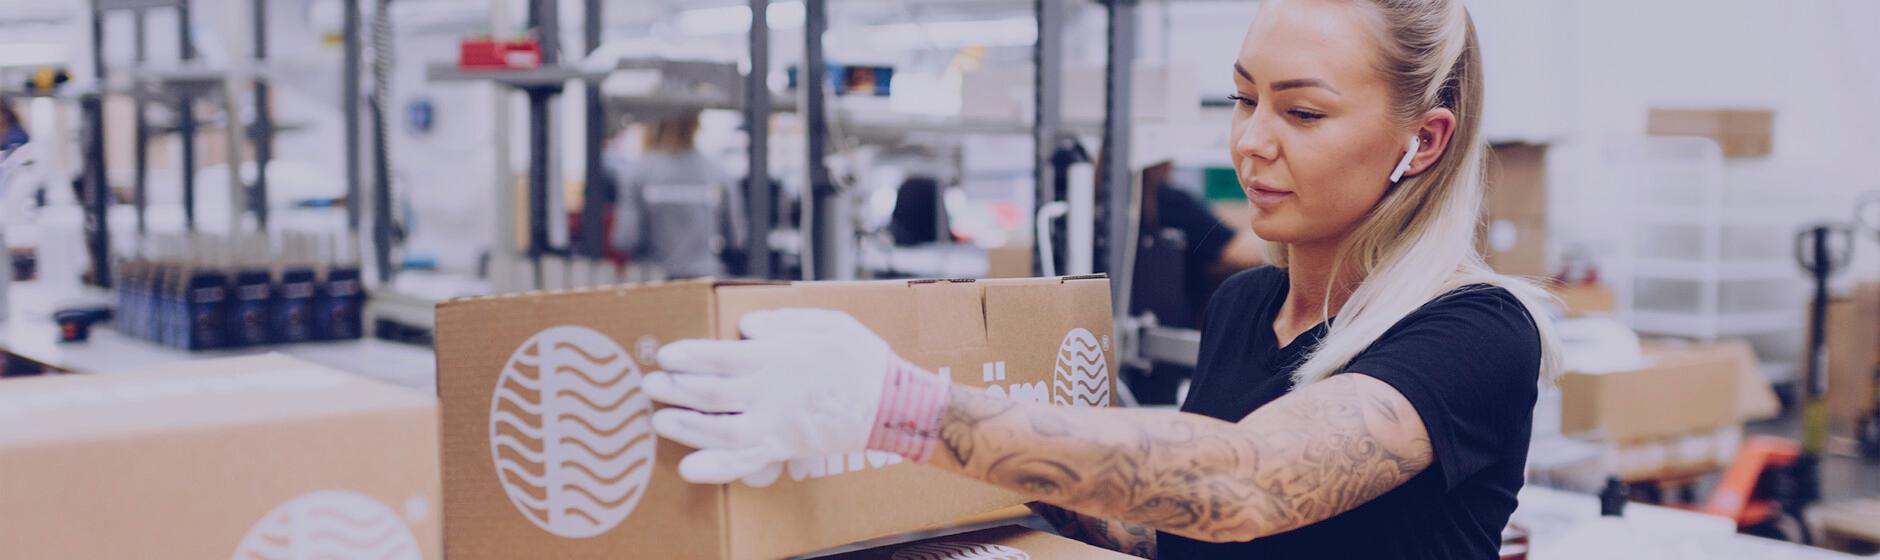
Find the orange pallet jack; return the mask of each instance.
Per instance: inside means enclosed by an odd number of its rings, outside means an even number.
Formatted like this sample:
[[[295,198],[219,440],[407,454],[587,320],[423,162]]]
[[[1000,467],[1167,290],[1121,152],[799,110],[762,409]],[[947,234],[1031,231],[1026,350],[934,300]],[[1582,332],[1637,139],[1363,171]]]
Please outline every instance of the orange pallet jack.
[[[1854,226],[1842,224],[1815,225],[1796,235],[1796,261],[1811,275],[1815,285],[1806,369],[1801,388],[1803,423],[1802,441],[1763,436],[1748,438],[1707,502],[1694,509],[1735,520],[1740,532],[1810,544],[1813,542],[1803,514],[1807,506],[1820,499],[1819,462],[1826,447],[1828,414],[1825,398],[1826,334],[1829,278],[1848,265],[1854,243]]]

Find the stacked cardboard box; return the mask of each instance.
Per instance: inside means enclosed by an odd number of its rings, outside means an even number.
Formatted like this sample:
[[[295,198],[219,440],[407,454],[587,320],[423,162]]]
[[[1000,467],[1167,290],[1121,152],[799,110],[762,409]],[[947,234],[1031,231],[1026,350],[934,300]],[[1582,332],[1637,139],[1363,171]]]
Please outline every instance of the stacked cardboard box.
[[[1492,149],[1485,181],[1487,201],[1486,205],[1485,228],[1478,237],[1482,244],[1481,249],[1492,268],[1501,273],[1540,277],[1551,276],[1547,268],[1547,209],[1546,146],[1534,144],[1496,144]]]
[[[1750,346],[1741,340],[1678,347],[1659,345],[1645,347],[1646,366],[1631,370],[1595,373],[1569,372],[1558,381],[1562,394],[1561,432],[1598,441],[1607,446],[1608,462],[1623,479],[1632,480],[1714,469],[1734,456],[1744,422],[1771,417],[1780,408]]]
[[[1111,400],[1109,283],[1101,277],[994,280],[782,284],[702,281],[458,300],[439,305],[437,325],[447,552],[452,559],[543,557],[576,559],[634,557],[745,560],[783,557],[943,524],[965,516],[1023,503],[1021,497],[975,481],[912,465],[891,454],[867,453],[794,461],[768,487],[691,485],[678,478],[677,463],[688,449],[650,433],[651,402],[638,388],[644,372],[657,370],[656,349],[666,342],[692,338],[736,339],[738,318],[754,310],[814,306],[848,312],[888,341],[896,352],[916,364],[999,395],[1038,402],[1106,406]]]
[[[429,396],[273,355],[194,363],[150,371],[105,375],[66,375],[0,381],[0,555],[9,558],[143,558],[150,559],[255,558],[370,558],[408,560],[441,558],[436,403]]]
[[[1873,415],[1876,403],[1875,375],[1880,375],[1880,281],[1861,284],[1852,298],[1831,302],[1827,327],[1828,371],[1828,403],[1831,422],[1837,431],[1851,432],[1858,422]]]
[[[1767,110],[1743,109],[1686,109],[1652,108],[1648,117],[1648,134],[1655,136],[1681,136],[1709,138],[1716,142],[1722,150],[1724,157],[1734,159],[1767,156],[1772,152],[1774,112]]]

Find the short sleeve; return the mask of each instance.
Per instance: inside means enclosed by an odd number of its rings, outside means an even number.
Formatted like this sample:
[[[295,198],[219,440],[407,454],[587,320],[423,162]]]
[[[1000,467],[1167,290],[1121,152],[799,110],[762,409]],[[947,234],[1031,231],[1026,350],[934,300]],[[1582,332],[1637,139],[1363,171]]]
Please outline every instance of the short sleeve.
[[[1499,288],[1473,287],[1436,299],[1393,326],[1345,369],[1381,380],[1396,389],[1417,410],[1429,433],[1435,462],[1446,489],[1452,489],[1498,461],[1517,460],[1530,435],[1541,360],[1539,331],[1523,306],[1508,291]]]

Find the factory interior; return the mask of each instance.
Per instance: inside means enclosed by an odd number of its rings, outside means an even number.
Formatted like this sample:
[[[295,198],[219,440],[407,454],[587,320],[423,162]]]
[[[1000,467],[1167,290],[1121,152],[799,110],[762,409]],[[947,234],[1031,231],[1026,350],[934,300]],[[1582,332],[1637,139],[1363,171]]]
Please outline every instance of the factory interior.
[[[1880,140],[1880,2],[1828,0],[0,0],[0,365],[0,558],[688,559],[1477,558],[1880,558],[1880,183],[1872,167]]]

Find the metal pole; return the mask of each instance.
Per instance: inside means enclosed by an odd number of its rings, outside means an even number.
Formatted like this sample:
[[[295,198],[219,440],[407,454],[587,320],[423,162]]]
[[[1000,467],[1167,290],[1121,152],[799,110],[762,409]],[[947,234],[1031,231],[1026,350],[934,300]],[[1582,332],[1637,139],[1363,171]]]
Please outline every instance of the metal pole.
[[[549,103],[553,94],[553,88],[540,87],[528,89],[530,158],[529,175],[529,255],[532,262],[534,287],[540,290],[544,285],[543,256],[549,252],[549,185],[548,151],[549,141]],[[555,1],[530,0],[528,26],[534,30],[542,48],[542,59],[544,66],[552,66],[558,62],[559,37],[557,21],[554,15]]]
[[[810,279],[817,280],[837,279],[845,276],[841,270],[842,230],[846,225],[840,211],[840,194],[835,186],[825,165],[827,146],[827,119],[825,107],[826,72],[822,41],[827,25],[826,0],[805,0],[805,55],[798,86],[804,96],[810,193],[811,203],[808,209],[811,225],[808,247],[813,265]]]
[[[193,96],[186,87],[177,95],[178,132],[182,155],[181,167],[185,230],[192,232],[196,229],[195,189],[196,135],[196,124],[193,103]],[[185,63],[194,59],[195,55],[191,39],[190,12],[188,0],[177,3],[177,17],[180,58]]]
[[[134,127],[133,200],[136,222],[136,231],[141,239],[147,233],[148,142],[150,135],[147,113],[149,102],[141,92],[133,91],[134,103]],[[139,8],[133,12],[134,26],[134,61],[137,66],[142,66],[147,60],[147,23],[145,10]]]
[[[586,128],[584,157],[585,179],[581,226],[580,253],[597,261],[605,257],[604,221],[606,208],[602,203],[610,194],[609,184],[602,162],[602,154],[606,139],[607,113],[602,100],[599,81],[584,81]],[[599,48],[601,39],[602,7],[600,0],[584,0],[582,33],[585,48],[590,54]]]
[[[1104,270],[1114,277],[1126,279],[1132,271],[1124,269],[1126,249],[1133,240],[1129,239],[1129,224],[1134,183],[1130,175],[1131,104],[1136,0],[1108,0],[1108,57],[1106,81],[1106,103],[1102,147],[1104,165],[1100,172],[1107,197],[1107,207],[1104,218],[1107,222],[1106,248],[1107,262]],[[1113,312],[1125,314],[1129,311],[1122,308],[1126,281],[1112,284]]]
[[[768,159],[769,123],[772,101],[767,79],[769,69],[767,0],[749,0],[752,17],[749,33],[750,67],[745,86],[745,122],[748,134],[748,167],[745,199],[749,216],[746,245],[747,275],[754,278],[769,278],[771,261],[768,240],[772,227],[772,195]]]
[[[346,180],[346,210],[348,233],[352,240],[352,249],[356,256],[358,235],[361,225],[361,207],[363,203],[360,169],[360,129],[361,111],[360,107],[361,19],[359,4],[360,0],[343,0],[343,48],[342,105],[345,118],[344,129],[345,148],[344,169]]]
[[[1032,218],[1037,219],[1036,209],[1055,199],[1055,170],[1052,159],[1057,146],[1061,121],[1063,47],[1062,38],[1062,23],[1065,17],[1063,0],[1035,0],[1035,18],[1038,26],[1037,41],[1033,49],[1035,106],[1034,117],[1034,178],[1036,182]],[[1042,274],[1043,263],[1034,258],[1032,274]],[[1052,239],[1036,239],[1035,244],[1051,243]]]
[[[85,145],[84,177],[85,199],[84,227],[91,264],[92,280],[95,285],[107,288],[111,286],[109,229],[107,220],[110,201],[105,173],[103,108],[105,75],[103,48],[103,11],[94,2],[90,22],[93,47],[93,71],[98,90],[83,97],[81,103],[86,128],[89,132]]]
[[[268,230],[269,207],[267,169],[271,156],[273,136],[269,81],[266,77],[256,76],[254,84],[255,122],[252,138],[255,150],[255,178],[250,203],[255,214],[259,231],[265,234]],[[258,69],[267,57],[266,0],[253,0],[254,41],[255,57]],[[239,126],[233,122],[230,126]]]
[[[372,236],[377,280],[380,286],[389,286],[394,272],[391,260],[392,231],[391,176],[389,169],[388,121],[390,77],[389,72],[393,54],[390,29],[390,0],[377,0],[374,27],[374,51],[372,97],[369,102],[372,124],[373,150],[372,168],[373,176],[373,221]]]

